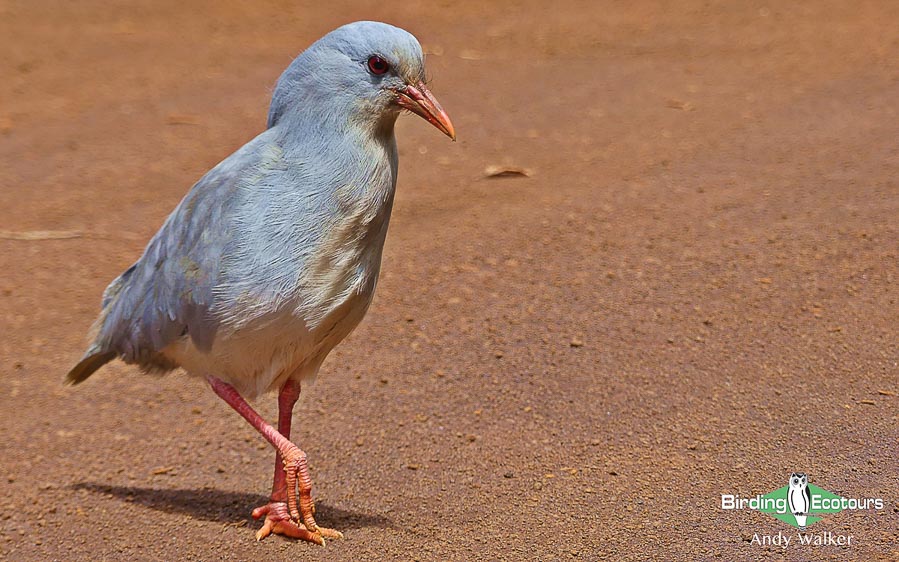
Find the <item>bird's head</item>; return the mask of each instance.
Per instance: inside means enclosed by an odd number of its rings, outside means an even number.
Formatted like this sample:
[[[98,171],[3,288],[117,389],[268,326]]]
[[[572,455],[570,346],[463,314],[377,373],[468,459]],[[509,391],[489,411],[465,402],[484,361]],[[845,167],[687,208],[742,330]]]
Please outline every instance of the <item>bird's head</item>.
[[[425,85],[425,73],[422,49],[415,37],[402,29],[383,23],[362,21],[344,25],[321,38],[295,59],[281,77],[275,89],[269,114],[269,128],[294,115],[339,125],[354,124],[374,133],[391,134],[397,117],[403,108],[422,117],[455,141],[455,132],[449,117]]]
[[[795,487],[799,487],[808,483],[808,476],[804,473],[791,473],[790,482],[791,486]]]

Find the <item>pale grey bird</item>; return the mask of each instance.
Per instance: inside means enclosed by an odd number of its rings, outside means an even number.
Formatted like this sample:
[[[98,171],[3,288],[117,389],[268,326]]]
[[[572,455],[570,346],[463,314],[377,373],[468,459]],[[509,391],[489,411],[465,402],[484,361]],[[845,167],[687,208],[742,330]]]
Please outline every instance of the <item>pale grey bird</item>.
[[[398,159],[393,125],[403,108],[421,116],[454,140],[456,134],[449,118],[426,87],[423,54],[416,37],[401,29],[378,22],[354,22],[330,32],[298,56],[281,76],[274,91],[266,130],[212,169],[195,184],[147,246],[142,257],[109,285],[103,296],[102,307],[88,351],[66,378],[77,385],[114,357],[139,366],[145,371],[166,372],[180,367],[190,374],[207,378],[213,390],[252,424],[277,450],[271,502],[254,510],[253,517],[267,517],[256,539],[273,532],[318,543],[341,533],[316,525],[306,454],[289,440],[291,416],[303,380],[314,376],[330,351],[354,329],[366,312],[374,292],[395,191]],[[278,389],[279,421],[277,430],[265,422],[244,400]]]

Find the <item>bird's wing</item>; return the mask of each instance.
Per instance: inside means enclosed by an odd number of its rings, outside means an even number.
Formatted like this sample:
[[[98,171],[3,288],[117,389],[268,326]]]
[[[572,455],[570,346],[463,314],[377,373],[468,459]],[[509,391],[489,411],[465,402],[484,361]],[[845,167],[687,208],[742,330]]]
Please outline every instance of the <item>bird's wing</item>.
[[[805,504],[806,506],[805,511],[807,512],[811,510],[810,491],[807,485],[803,490],[803,494],[805,498]]]
[[[176,366],[169,363],[158,352],[179,338],[188,335],[199,350],[210,350],[220,323],[212,313],[213,291],[221,272],[221,264],[226,247],[234,233],[233,208],[237,204],[238,190],[246,178],[258,173],[260,155],[271,141],[265,132],[226,159],[201,178],[191,189],[150,242],[141,258],[111,283],[104,293],[101,313],[95,328],[97,336],[82,360],[69,374],[67,381],[74,383],[80,382],[105,363],[117,356],[130,363],[136,363],[148,369],[168,370]]]

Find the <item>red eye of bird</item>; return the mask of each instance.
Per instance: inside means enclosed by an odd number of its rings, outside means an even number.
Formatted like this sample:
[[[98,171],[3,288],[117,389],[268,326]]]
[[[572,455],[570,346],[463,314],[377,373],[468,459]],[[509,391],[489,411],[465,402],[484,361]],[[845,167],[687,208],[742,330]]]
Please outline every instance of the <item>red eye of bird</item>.
[[[389,65],[386,60],[376,55],[372,55],[368,60],[368,67],[371,73],[377,75],[381,75],[385,73],[389,70]]]

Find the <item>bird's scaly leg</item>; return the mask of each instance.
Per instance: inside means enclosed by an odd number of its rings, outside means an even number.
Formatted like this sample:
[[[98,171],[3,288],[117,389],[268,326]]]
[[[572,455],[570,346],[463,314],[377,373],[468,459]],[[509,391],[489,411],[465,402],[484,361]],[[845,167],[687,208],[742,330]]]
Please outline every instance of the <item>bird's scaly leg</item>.
[[[278,424],[278,430],[285,438],[290,439],[293,408],[300,395],[300,384],[289,379],[281,388],[278,398],[279,413]],[[282,454],[277,450],[276,455],[271,501],[287,502],[287,491]]]
[[[256,539],[260,541],[272,533],[301,538],[306,528],[302,523],[298,524],[293,522],[289,512],[287,502],[288,494],[283,459],[280,451],[276,451],[276,455],[272,490],[269,503],[254,509],[252,515],[255,520],[265,516],[265,520],[262,527],[256,532]],[[292,416],[293,408],[300,395],[300,385],[289,379],[281,388],[278,399],[279,410],[278,431],[285,438],[290,439]]]
[[[335,530],[319,527],[314,520],[314,505],[311,495],[311,481],[306,460],[306,454],[290,441],[286,435],[270,426],[240,395],[234,387],[213,376],[206,376],[213,391],[240,414],[276,448],[276,467],[270,504],[253,510],[254,519],[266,514],[266,522],[257,534],[258,541],[272,532],[324,545],[324,538],[339,538],[343,535]],[[293,406],[299,396],[299,384],[287,383],[279,396],[279,429],[289,434]]]

